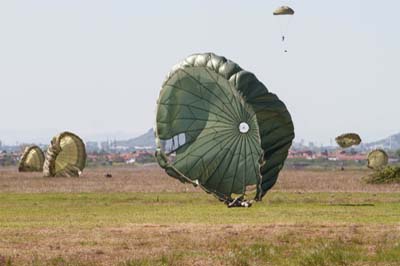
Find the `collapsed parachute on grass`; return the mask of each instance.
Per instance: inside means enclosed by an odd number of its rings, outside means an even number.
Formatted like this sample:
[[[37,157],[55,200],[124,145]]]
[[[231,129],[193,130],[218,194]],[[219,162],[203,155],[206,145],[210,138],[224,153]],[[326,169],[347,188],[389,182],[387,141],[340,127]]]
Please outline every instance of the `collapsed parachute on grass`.
[[[39,172],[43,170],[43,165],[45,160],[43,151],[37,146],[36,145],[32,145],[25,148],[20,160],[18,170],[21,172]]]
[[[84,168],[86,163],[86,154],[85,145],[81,139],[76,135],[72,133],[68,132],[64,132],[52,138],[51,142],[46,153],[46,159],[43,170],[44,176],[49,177],[59,176],[66,177],[76,177],[80,175]]]
[[[380,149],[375,149],[377,150],[371,151],[368,155],[368,159],[367,157],[368,163],[368,168],[375,169],[379,169],[387,165],[388,163],[388,156],[386,152],[384,150]]]
[[[241,199],[251,187],[256,188],[255,200],[260,200],[275,183],[286,158],[294,136],[294,130],[291,117],[283,102],[274,94],[270,93],[264,85],[251,73],[241,69],[238,65],[231,61],[211,53],[192,55],[174,67],[163,83],[158,101],[155,130],[157,147],[156,156],[159,164],[169,175],[182,181],[197,185],[227,203],[232,203],[235,199]]]
[[[345,133],[347,134],[343,134],[335,138],[336,141],[338,145],[342,148],[348,148],[352,146],[358,145],[361,143],[361,139],[359,135],[355,133]]]

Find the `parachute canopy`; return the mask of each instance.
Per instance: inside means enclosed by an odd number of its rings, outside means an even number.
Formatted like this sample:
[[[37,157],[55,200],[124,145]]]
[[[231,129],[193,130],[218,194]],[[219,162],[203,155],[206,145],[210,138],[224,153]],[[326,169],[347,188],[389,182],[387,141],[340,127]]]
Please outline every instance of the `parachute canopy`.
[[[377,169],[382,168],[382,167],[387,165],[388,163],[388,157],[387,153],[383,150],[379,149],[375,149],[377,150],[371,151],[368,155],[368,164],[367,166],[372,169]]]
[[[361,143],[361,139],[359,135],[355,133],[345,133],[347,134],[343,134],[335,138],[336,141],[338,145],[342,148],[348,148],[355,145],[359,145]]]
[[[36,145],[32,145],[25,148],[20,160],[18,170],[21,172],[33,172],[37,171],[39,172],[43,170],[43,165],[45,160],[43,151],[37,146]]]
[[[282,7],[278,7],[273,13],[273,15],[294,15],[294,13],[295,13],[293,9],[288,6],[280,6]]]
[[[85,145],[81,139],[76,135],[72,133],[68,132],[64,132],[52,138],[51,142],[46,153],[46,159],[43,170],[45,176],[49,177],[58,176],[71,177],[75,176],[79,176],[84,168],[86,163],[86,154]]]
[[[283,102],[274,94],[270,93],[264,85],[251,73],[241,69],[238,65],[231,61],[211,53],[192,55],[174,67],[163,83],[158,101],[155,130],[157,147],[156,156],[159,164],[169,175],[182,181],[200,185],[205,191],[212,193],[222,201],[232,202],[234,193],[242,197],[250,187],[257,188],[256,199],[261,200],[262,196],[274,185],[286,158],[294,136],[294,130],[291,117]]]

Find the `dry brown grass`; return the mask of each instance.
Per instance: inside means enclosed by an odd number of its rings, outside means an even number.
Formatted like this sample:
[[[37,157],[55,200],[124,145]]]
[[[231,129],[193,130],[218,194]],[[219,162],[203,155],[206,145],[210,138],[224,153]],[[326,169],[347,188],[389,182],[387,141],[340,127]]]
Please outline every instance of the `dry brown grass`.
[[[70,193],[75,192],[97,192],[101,193],[118,192],[200,192],[201,190],[190,185],[185,185],[170,177],[159,167],[155,165],[149,165],[138,167],[117,167],[86,168],[81,178],[46,178],[42,177],[41,173],[19,173],[16,168],[0,168],[0,192],[25,193],[62,192]],[[396,192],[400,191],[400,184],[389,184],[375,185],[367,184],[360,179],[370,173],[368,170],[334,171],[310,170],[283,170],[281,173],[277,183],[273,189],[277,191],[306,192]],[[110,178],[104,177],[104,173],[110,173],[114,176]]]
[[[55,258],[60,257],[71,261],[75,260],[96,265],[117,265],[122,262],[134,259],[147,259],[158,258],[164,255],[172,256],[178,254],[184,255],[177,265],[229,265],[233,262],[225,259],[238,245],[249,246],[259,243],[267,243],[288,248],[287,252],[294,248],[301,249],[302,241],[318,241],[322,239],[326,242],[337,240],[365,247],[368,252],[372,254],[376,252],[384,242],[394,242],[400,239],[400,226],[388,228],[383,226],[344,226],[326,225],[322,226],[296,225],[273,225],[259,226],[237,225],[215,225],[209,226],[189,224],[170,225],[136,224],[127,227],[115,228],[97,228],[89,230],[50,229],[39,229],[15,232],[14,230],[3,232],[0,244],[0,251],[4,254],[12,254],[14,265],[28,265],[33,258],[38,258],[39,261],[50,261]],[[17,241],[18,237],[25,241]]]
[[[259,245],[267,250],[277,250],[282,253],[275,255],[275,260],[289,256],[303,258],[295,252],[311,252],[322,242],[345,243],[344,247],[355,248],[361,254],[377,256],[382,248],[391,248],[400,246],[400,224],[381,225],[377,224],[333,224],[329,223],[315,224],[223,224],[149,224],[125,223],[120,227],[105,224],[86,227],[67,226],[50,228],[45,226],[32,228],[4,227],[0,226],[0,266],[10,257],[14,265],[153,265],[163,259],[167,261],[164,265],[264,265],[260,256],[258,263],[240,264],[241,249],[257,252]],[[0,193],[34,193],[61,192],[65,193],[86,192],[106,193],[111,192],[185,192],[190,191],[203,193],[200,189],[185,185],[169,177],[159,167],[154,166],[123,168],[87,168],[81,178],[43,178],[40,173],[18,173],[15,168],[0,168]],[[333,171],[283,170],[274,191],[304,192],[400,192],[400,185],[367,185],[361,179],[368,171]],[[358,265],[400,265],[395,262],[391,264],[374,264],[375,257],[370,257],[372,264],[367,263]],[[104,173],[112,173],[113,178],[105,178]],[[278,263],[269,265],[283,265]],[[252,245],[258,248],[253,250]],[[310,255],[306,253],[305,258]]]
[[[387,184],[377,185],[367,184],[361,179],[372,172],[368,170],[350,170],[346,171],[334,170],[330,170],[326,171],[322,170],[283,170],[280,175],[276,184],[273,189],[278,191],[315,192],[383,192],[400,192],[400,184]]]
[[[133,167],[109,167],[89,168],[85,169],[81,177],[77,178],[65,178],[61,177],[53,178],[44,178],[41,173],[19,173],[16,168],[0,168],[0,192],[25,193],[64,192],[66,193],[87,192],[96,192],[100,193],[117,192],[179,192],[192,191],[197,190],[192,186],[186,186],[175,180],[167,176],[164,171],[157,166],[152,165],[147,166]],[[111,172],[112,177],[107,179],[104,175]]]

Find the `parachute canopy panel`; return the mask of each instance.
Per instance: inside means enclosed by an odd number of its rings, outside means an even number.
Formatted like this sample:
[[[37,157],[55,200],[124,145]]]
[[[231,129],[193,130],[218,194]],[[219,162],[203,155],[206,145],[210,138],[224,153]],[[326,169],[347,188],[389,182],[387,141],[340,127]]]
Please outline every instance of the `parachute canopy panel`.
[[[280,6],[282,7],[278,7],[273,13],[273,15],[294,15],[294,13],[295,13],[293,9],[288,6]]]
[[[85,145],[81,139],[76,135],[70,132],[64,132],[54,137],[51,142],[46,153],[46,159],[43,170],[45,176],[61,176],[68,177],[79,176],[83,170],[85,166],[86,162],[86,154]]]
[[[292,121],[284,104],[273,94],[269,93],[263,84],[251,73],[243,70],[236,64],[224,58],[211,53],[192,55],[174,67],[163,84],[158,101],[155,132],[157,145],[156,159],[169,175],[182,181],[200,185],[205,191],[212,193],[222,200],[231,200],[233,194],[244,195],[250,186],[257,188],[257,200],[261,198],[274,183],[286,157],[294,135]]]
[[[371,151],[368,155],[368,168],[374,169],[378,169],[383,167],[387,165],[388,163],[388,156],[386,152],[384,150],[380,149],[375,149],[377,150]]]
[[[345,133],[335,138],[336,141],[338,145],[342,148],[348,148],[352,146],[358,145],[361,143],[361,139],[359,135],[355,133]]]
[[[43,151],[37,146],[36,145],[32,145],[25,148],[20,160],[18,170],[21,172],[39,172],[43,170],[43,166],[45,159]]]

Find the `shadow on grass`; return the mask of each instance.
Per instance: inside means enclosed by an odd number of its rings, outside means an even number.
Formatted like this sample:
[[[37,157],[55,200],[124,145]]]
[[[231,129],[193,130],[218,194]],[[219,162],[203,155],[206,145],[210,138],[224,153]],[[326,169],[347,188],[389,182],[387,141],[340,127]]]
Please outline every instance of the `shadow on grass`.
[[[344,203],[340,204],[329,204],[329,206],[342,206],[357,207],[362,207],[375,206],[375,204],[367,203],[358,203],[360,204],[354,203]]]

